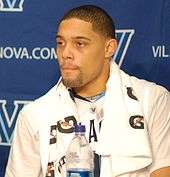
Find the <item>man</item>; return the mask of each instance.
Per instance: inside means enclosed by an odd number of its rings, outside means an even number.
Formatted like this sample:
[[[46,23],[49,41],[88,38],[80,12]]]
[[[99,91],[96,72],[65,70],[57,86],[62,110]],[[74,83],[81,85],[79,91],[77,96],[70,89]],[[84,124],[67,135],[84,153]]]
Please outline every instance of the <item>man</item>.
[[[126,177],[170,177],[170,96],[168,91],[162,87],[152,83],[129,76],[119,69],[117,65],[111,60],[117,46],[115,35],[114,23],[111,18],[105,11],[98,7],[90,5],[75,8],[71,10],[64,16],[59,25],[58,32],[56,37],[57,45],[56,49],[61,72],[61,80],[47,94],[31,103],[23,108],[19,115],[6,171],[6,177],[65,177],[65,154],[69,143],[73,136],[73,127],[77,122],[81,122],[86,125],[87,131],[87,137],[95,153],[95,177],[111,177],[115,176]]]

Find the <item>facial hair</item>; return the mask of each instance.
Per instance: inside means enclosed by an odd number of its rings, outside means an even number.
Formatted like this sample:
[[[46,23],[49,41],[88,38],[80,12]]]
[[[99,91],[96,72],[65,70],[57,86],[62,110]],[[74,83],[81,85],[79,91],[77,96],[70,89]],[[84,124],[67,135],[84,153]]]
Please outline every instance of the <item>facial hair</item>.
[[[62,80],[63,84],[67,87],[73,88],[77,88],[83,86],[83,74],[81,70],[79,70],[79,73],[76,78],[64,77],[62,76]],[[62,75],[62,71],[61,70],[61,75]]]

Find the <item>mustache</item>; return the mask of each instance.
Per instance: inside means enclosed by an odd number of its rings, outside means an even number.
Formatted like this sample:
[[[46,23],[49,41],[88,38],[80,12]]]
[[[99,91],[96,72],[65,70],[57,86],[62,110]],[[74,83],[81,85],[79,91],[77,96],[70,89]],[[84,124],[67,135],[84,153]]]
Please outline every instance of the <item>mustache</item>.
[[[79,69],[79,66],[75,65],[71,63],[65,63],[67,62],[60,64],[60,69]]]

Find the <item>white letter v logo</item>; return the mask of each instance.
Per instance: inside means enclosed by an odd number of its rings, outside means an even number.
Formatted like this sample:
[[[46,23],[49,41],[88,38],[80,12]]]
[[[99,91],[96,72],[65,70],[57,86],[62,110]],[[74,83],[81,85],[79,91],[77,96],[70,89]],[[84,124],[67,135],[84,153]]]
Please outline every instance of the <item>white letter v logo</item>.
[[[24,0],[0,0],[0,11],[15,12],[19,12],[23,11],[23,6]]]

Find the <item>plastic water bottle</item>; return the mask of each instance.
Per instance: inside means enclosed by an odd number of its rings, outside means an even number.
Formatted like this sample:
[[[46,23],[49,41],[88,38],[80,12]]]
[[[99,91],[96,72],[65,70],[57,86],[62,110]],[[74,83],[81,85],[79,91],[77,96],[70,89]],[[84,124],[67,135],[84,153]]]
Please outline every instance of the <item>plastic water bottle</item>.
[[[93,177],[94,175],[94,155],[89,143],[88,142],[85,136],[85,126],[80,124],[76,125],[75,128],[75,135],[70,144],[66,153],[66,163],[67,177]]]

